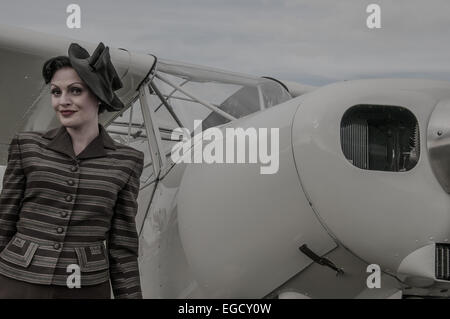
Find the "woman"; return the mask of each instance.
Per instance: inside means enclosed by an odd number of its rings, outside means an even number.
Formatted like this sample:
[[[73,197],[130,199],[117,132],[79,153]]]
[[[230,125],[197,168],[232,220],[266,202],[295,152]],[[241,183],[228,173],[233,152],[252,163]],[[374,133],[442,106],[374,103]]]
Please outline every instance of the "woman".
[[[98,120],[98,114],[106,110],[116,111],[125,107],[114,92],[123,86],[110,60],[109,48],[100,43],[92,55],[77,44],[72,43],[69,49],[69,57],[59,56],[46,61],[42,71],[45,82],[50,84],[52,106],[61,124],[58,128],[43,132],[21,132],[15,135],[9,147],[8,160],[0,196],[0,298],[111,298],[111,288],[115,298],[142,298],[137,258],[138,252],[138,238],[134,221],[137,210],[137,198],[139,190],[139,179],[143,169],[144,154],[140,151],[112,140]]]

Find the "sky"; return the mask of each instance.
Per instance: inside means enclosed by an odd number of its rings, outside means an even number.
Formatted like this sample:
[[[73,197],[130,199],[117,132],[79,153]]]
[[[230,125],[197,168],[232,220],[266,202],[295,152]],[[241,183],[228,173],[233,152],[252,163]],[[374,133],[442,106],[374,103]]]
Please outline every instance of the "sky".
[[[297,81],[305,84],[320,85],[343,80],[380,77],[419,77],[450,80],[450,1],[446,0],[340,0],[177,0],[129,0],[125,1],[97,0],[93,1],[29,0],[0,0],[0,23],[69,37],[97,43],[101,41],[112,47],[123,47],[141,52],[151,53],[161,58],[203,65],[258,76],[270,76],[283,80]],[[66,25],[66,7],[73,2],[81,7],[81,29],[69,29]],[[381,29],[369,29],[366,24],[367,16],[366,7],[372,3],[378,4],[381,9]]]

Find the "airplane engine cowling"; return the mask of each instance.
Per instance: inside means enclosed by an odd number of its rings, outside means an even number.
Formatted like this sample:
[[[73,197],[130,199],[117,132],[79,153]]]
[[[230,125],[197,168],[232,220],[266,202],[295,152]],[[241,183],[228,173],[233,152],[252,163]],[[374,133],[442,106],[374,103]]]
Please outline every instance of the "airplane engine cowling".
[[[301,99],[292,100],[254,115],[234,121],[221,128],[224,133],[227,128],[269,128],[279,128],[279,170],[274,174],[260,174],[261,163],[221,164],[192,163],[187,165],[179,190],[177,201],[179,232],[185,254],[193,274],[207,298],[254,298],[263,297],[313,262],[297,249],[304,244],[321,256],[337,246],[320,224],[310,206],[301,188],[293,159],[291,135],[292,119]]]
[[[386,271],[396,272],[402,261],[415,251],[436,242],[448,242],[450,235],[450,198],[441,186],[432,171],[427,150],[427,129],[429,119],[438,101],[450,96],[450,87],[448,82],[421,80],[360,80],[337,83],[321,88],[306,95],[295,115],[292,133],[295,162],[303,188],[314,209],[326,227],[340,243],[367,262],[378,264]],[[346,116],[354,110],[353,117]]]

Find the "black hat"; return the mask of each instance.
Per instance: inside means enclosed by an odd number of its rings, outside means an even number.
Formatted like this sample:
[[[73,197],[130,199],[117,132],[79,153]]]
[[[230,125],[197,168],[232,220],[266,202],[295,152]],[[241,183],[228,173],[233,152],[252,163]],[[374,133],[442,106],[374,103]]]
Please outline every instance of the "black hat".
[[[123,104],[114,92],[122,87],[123,85],[111,61],[109,51],[109,47],[105,47],[101,41],[91,56],[86,50],[76,43],[71,43],[68,52],[69,58],[73,67],[81,78],[105,106],[109,112],[121,110],[125,106]]]

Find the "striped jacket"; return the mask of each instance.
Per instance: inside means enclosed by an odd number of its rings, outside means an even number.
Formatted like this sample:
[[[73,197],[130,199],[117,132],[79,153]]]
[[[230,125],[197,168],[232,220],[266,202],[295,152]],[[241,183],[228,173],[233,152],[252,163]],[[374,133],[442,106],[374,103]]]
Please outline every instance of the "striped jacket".
[[[64,126],[44,132],[19,132],[13,138],[9,147],[7,165],[3,180],[3,187],[0,198],[0,274],[27,282],[50,285],[66,285],[68,280],[73,280],[73,269],[67,267],[72,264],[79,265],[81,286],[98,284],[110,280],[115,298],[142,298],[138,265],[138,238],[135,223],[140,176],[142,172],[144,155],[141,151],[114,141],[99,123],[100,134],[79,154],[75,156],[70,135]]]

